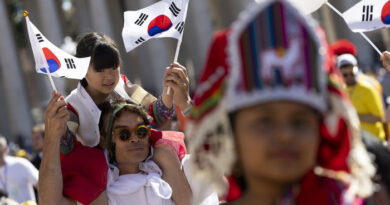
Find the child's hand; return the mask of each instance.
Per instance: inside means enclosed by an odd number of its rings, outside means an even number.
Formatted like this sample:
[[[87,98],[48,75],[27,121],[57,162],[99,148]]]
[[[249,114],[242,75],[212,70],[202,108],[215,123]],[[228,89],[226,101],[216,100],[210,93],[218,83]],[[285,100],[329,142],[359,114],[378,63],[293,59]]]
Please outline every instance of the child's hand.
[[[163,98],[162,98],[165,105],[170,108],[172,105],[172,99],[176,105],[182,110],[184,110],[191,106],[191,99],[189,95],[189,80],[186,68],[179,64],[175,63],[171,64],[169,68],[168,67],[164,76],[164,89]],[[170,87],[171,91],[170,95],[168,97],[167,92],[167,88]]]
[[[54,140],[58,139],[65,134],[67,126],[66,124],[70,117],[68,112],[67,110],[66,103],[64,99],[61,95],[61,93],[53,91],[52,93],[52,97],[46,109],[44,114],[45,120],[45,142],[47,137],[49,141],[50,140]]]

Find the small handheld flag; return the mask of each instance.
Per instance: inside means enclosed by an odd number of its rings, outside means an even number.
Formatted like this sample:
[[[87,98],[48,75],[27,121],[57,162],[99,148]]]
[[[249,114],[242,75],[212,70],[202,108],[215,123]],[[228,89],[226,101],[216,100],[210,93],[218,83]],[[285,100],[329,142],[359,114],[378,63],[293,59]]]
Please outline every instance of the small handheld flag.
[[[356,32],[359,33],[374,49],[380,56],[382,55],[381,51],[377,48],[375,44],[362,32],[360,31]],[[343,14],[339,11],[331,4],[328,2],[325,4],[330,8],[337,14],[341,17],[344,18]]]
[[[362,0],[349,9],[343,13],[343,17],[350,29],[354,32],[364,32],[379,29],[385,27],[390,27],[390,1],[386,0]]]
[[[41,73],[48,74],[49,76],[58,77],[64,77],[74,79],[80,79],[84,78],[88,69],[90,61],[90,57],[84,58],[77,58],[69,54],[57,47],[48,40],[31,22],[28,16],[28,12],[24,12],[24,16],[26,19],[27,28],[30,41],[36,65],[36,72]],[[52,82],[53,90],[55,85]]]
[[[161,0],[161,1],[142,9],[135,11],[126,11],[124,14],[124,25],[122,35],[125,47],[127,52],[132,50],[152,38],[158,38],[169,37],[179,39],[180,41],[184,28],[189,0]]]

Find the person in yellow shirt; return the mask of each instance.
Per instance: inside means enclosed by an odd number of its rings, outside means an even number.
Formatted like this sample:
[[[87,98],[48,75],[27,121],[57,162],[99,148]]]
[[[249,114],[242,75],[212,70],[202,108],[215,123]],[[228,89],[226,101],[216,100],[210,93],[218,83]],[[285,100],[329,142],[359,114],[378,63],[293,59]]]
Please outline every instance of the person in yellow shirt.
[[[384,109],[382,100],[381,95],[377,89],[366,81],[361,78],[357,78],[358,71],[358,67],[356,58],[350,54],[344,54],[337,57],[337,65],[345,81],[348,90],[349,96],[354,106],[358,113],[361,124],[361,128],[366,131],[376,136],[383,141],[385,140],[385,134],[383,126],[384,113]]]

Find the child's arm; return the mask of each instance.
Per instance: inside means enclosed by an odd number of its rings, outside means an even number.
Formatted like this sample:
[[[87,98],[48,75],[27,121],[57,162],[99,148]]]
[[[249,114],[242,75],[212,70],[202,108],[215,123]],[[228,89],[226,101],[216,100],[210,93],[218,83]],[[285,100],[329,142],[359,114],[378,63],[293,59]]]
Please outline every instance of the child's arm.
[[[169,66],[166,70],[163,81],[163,92],[160,98],[157,99],[141,87],[137,85],[133,84],[123,75],[121,76],[123,81],[125,82],[125,89],[130,98],[143,106],[145,110],[148,110],[150,115],[153,117],[154,121],[157,125],[162,125],[170,119],[175,114],[175,110],[173,105],[173,101],[179,107],[181,111],[186,112],[192,108],[191,99],[189,93],[189,81],[188,74],[186,68],[179,64],[175,63]],[[168,87],[171,89],[170,94],[167,93]]]
[[[161,145],[154,148],[154,152],[152,160],[161,168],[163,173],[162,178],[171,186],[172,190],[172,199],[176,205],[191,205],[192,194],[190,186],[184,173],[182,169],[181,163],[176,153],[167,145]]]
[[[60,145],[60,151],[61,153],[66,155],[73,151],[74,145],[74,141],[73,141],[75,137],[79,126],[79,122],[78,115],[75,109],[68,103],[66,104],[69,115],[69,119],[66,124],[67,126],[67,133],[61,138]]]
[[[140,86],[135,84],[133,84],[128,80],[126,76],[122,75],[121,76],[121,80],[123,80],[125,84],[125,90],[131,99],[137,103],[142,105],[145,110],[148,111],[149,115],[153,117],[154,121],[154,123],[158,125],[162,125],[174,115],[175,111],[170,104],[168,108],[165,104],[160,96],[158,99],[146,91]]]

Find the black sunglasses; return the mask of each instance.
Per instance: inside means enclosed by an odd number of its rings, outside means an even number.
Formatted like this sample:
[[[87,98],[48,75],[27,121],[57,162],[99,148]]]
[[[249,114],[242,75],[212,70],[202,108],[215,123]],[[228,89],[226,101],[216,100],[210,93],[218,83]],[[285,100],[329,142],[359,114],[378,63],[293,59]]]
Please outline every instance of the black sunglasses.
[[[150,130],[151,128],[148,126],[144,125],[140,125],[133,129],[132,129],[124,127],[122,128],[115,129],[113,132],[114,137],[116,137],[118,136],[122,141],[126,141],[130,139],[132,133],[135,132],[135,134],[139,139],[143,139],[149,136]]]

